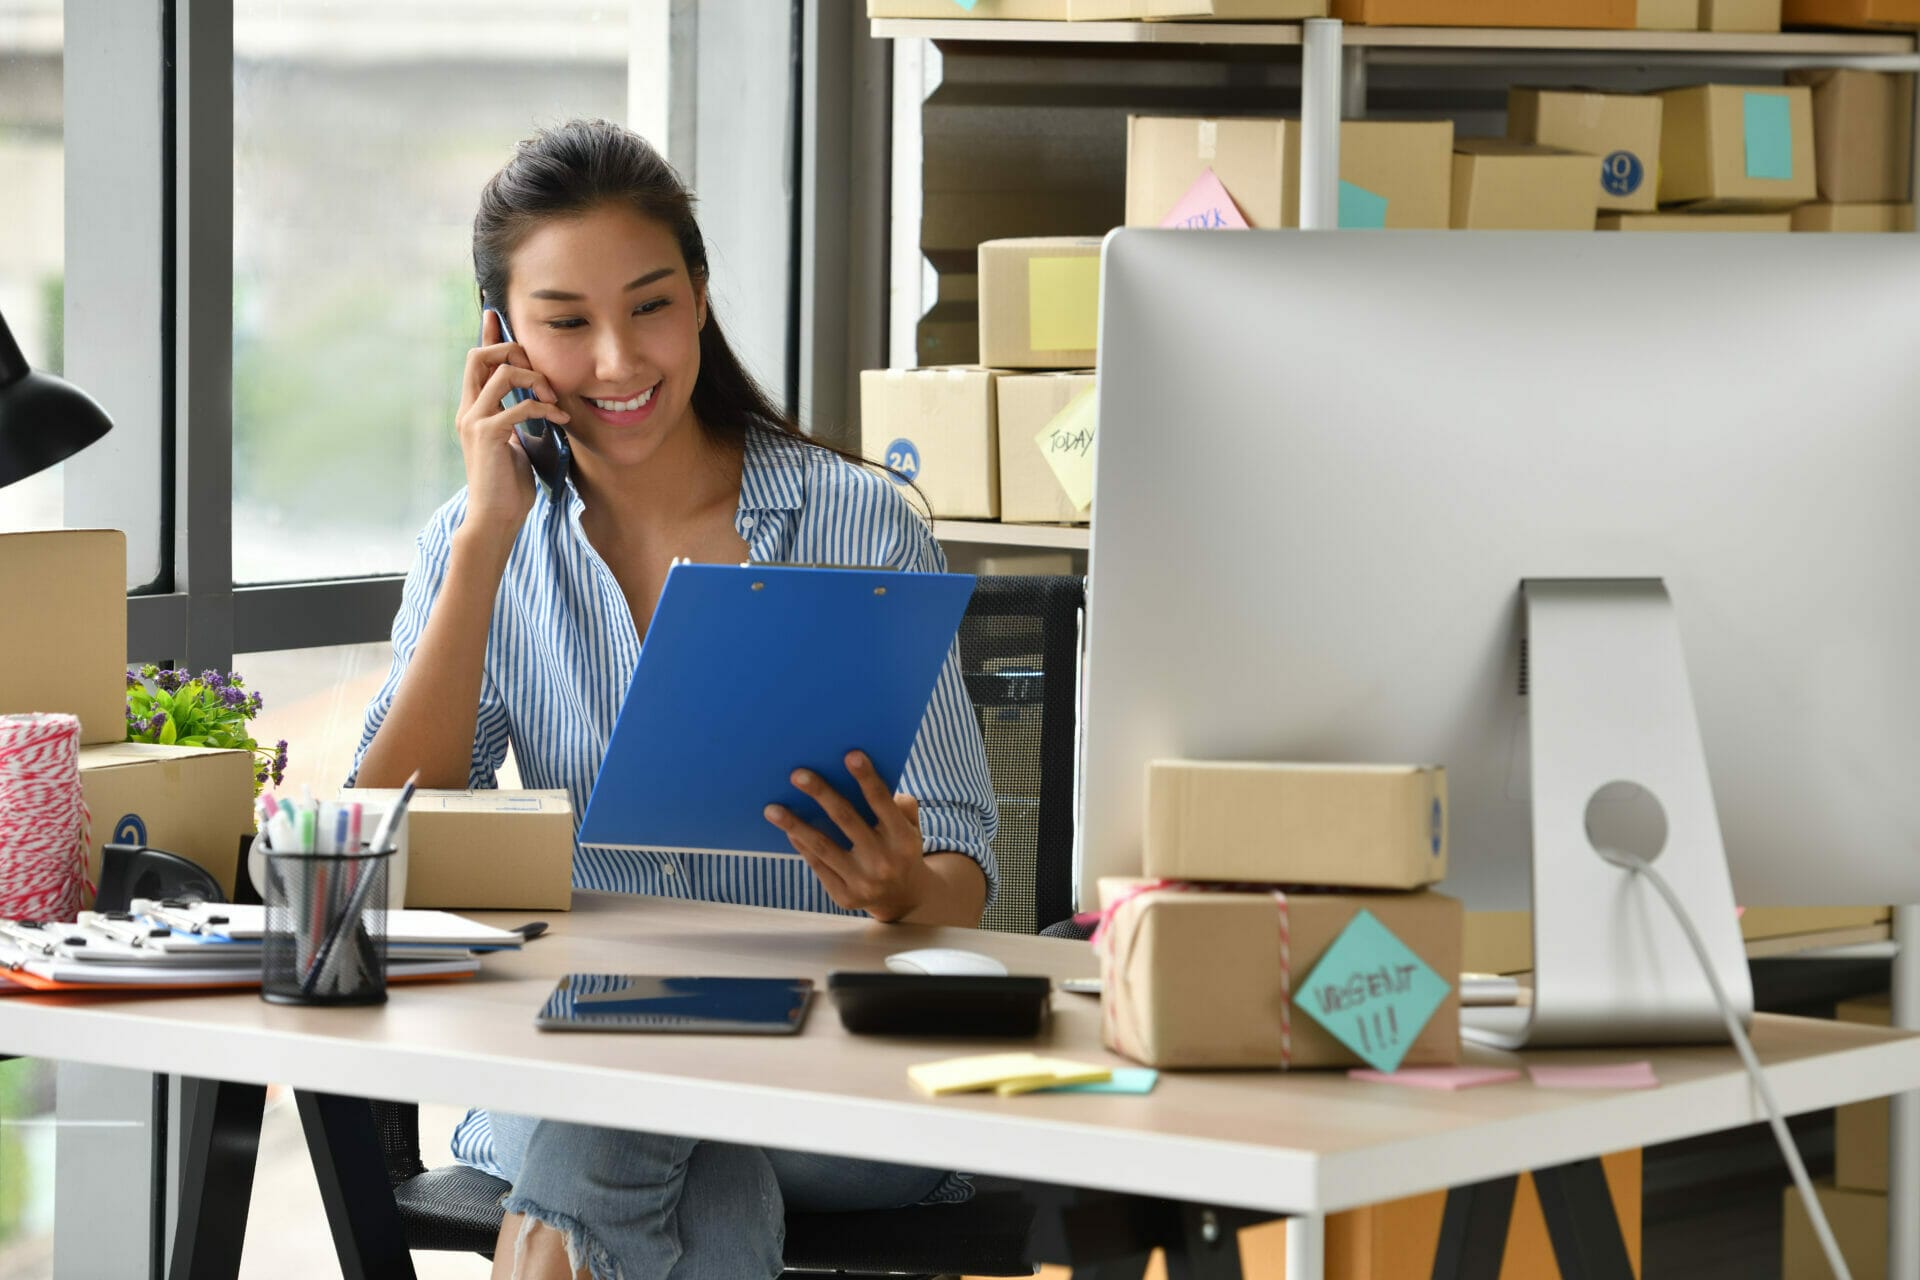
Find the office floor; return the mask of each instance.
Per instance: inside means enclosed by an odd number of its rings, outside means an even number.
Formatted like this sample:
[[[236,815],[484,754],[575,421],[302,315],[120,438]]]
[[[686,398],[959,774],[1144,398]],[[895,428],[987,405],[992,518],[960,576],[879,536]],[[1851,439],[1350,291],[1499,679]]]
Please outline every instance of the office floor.
[[[320,1195],[291,1096],[277,1090],[265,1115],[240,1280],[338,1280],[342,1273],[336,1261]],[[414,1262],[418,1280],[484,1280],[491,1268],[485,1259],[471,1254],[415,1253]],[[452,1108],[422,1107],[420,1121],[423,1158],[430,1166],[452,1162],[447,1141],[462,1112]]]

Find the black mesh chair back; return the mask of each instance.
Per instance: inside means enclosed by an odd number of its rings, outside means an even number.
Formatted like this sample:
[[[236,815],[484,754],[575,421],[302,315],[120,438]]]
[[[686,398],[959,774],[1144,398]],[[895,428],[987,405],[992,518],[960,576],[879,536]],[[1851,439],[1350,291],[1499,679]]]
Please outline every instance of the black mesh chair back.
[[[1068,576],[982,576],[960,629],[958,645],[965,681],[981,727],[999,812],[999,828],[994,844],[1001,880],[998,898],[982,918],[982,927],[1032,935],[1072,913],[1072,852],[1075,819],[1074,790],[1080,637],[1085,597],[1084,579]]]
[[[1085,580],[1077,577],[980,577],[961,628],[958,643],[965,681],[979,717],[1001,819],[994,847],[1002,878],[998,899],[983,918],[982,927],[1031,934],[1067,919],[1071,913],[1079,653]],[[964,1205],[853,1213],[789,1215],[785,1260],[791,1271],[846,1275],[1031,1274],[1025,1249],[1033,1208],[1016,1192],[985,1185],[983,1193]],[[406,1242],[411,1249],[491,1252],[508,1183],[462,1165],[427,1170],[420,1158],[416,1105],[370,1101]]]

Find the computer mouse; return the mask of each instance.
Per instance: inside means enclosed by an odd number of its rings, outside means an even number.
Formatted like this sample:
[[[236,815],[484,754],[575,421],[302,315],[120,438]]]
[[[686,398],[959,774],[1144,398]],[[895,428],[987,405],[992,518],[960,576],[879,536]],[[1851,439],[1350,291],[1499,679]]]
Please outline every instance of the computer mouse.
[[[929,948],[898,953],[888,956],[884,962],[887,969],[893,973],[951,976],[1006,976],[1009,972],[1004,964],[990,956],[965,950],[944,948]]]

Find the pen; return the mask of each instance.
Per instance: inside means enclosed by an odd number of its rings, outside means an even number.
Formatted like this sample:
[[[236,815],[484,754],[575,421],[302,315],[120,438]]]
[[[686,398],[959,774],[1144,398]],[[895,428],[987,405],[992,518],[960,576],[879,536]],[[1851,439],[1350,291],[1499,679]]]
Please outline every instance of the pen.
[[[343,932],[357,931],[359,916],[376,877],[369,875],[362,877],[349,896],[345,909],[334,922],[307,972],[303,985],[304,994],[312,994],[320,980],[327,965],[339,948]],[[389,848],[399,823],[416,790],[419,773],[415,771],[406,781],[399,796],[386,812],[374,834],[371,846],[374,851],[383,851]]]

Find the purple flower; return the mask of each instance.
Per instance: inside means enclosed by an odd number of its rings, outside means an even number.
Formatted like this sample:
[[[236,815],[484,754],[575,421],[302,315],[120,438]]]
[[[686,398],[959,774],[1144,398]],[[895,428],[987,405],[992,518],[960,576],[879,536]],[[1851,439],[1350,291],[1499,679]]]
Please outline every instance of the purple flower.
[[[147,725],[147,731],[154,734],[159,734],[167,722],[167,714],[163,711],[156,712]]]
[[[201,683],[210,689],[218,689],[224,686],[223,674],[216,670],[208,669],[202,671],[198,677]]]

